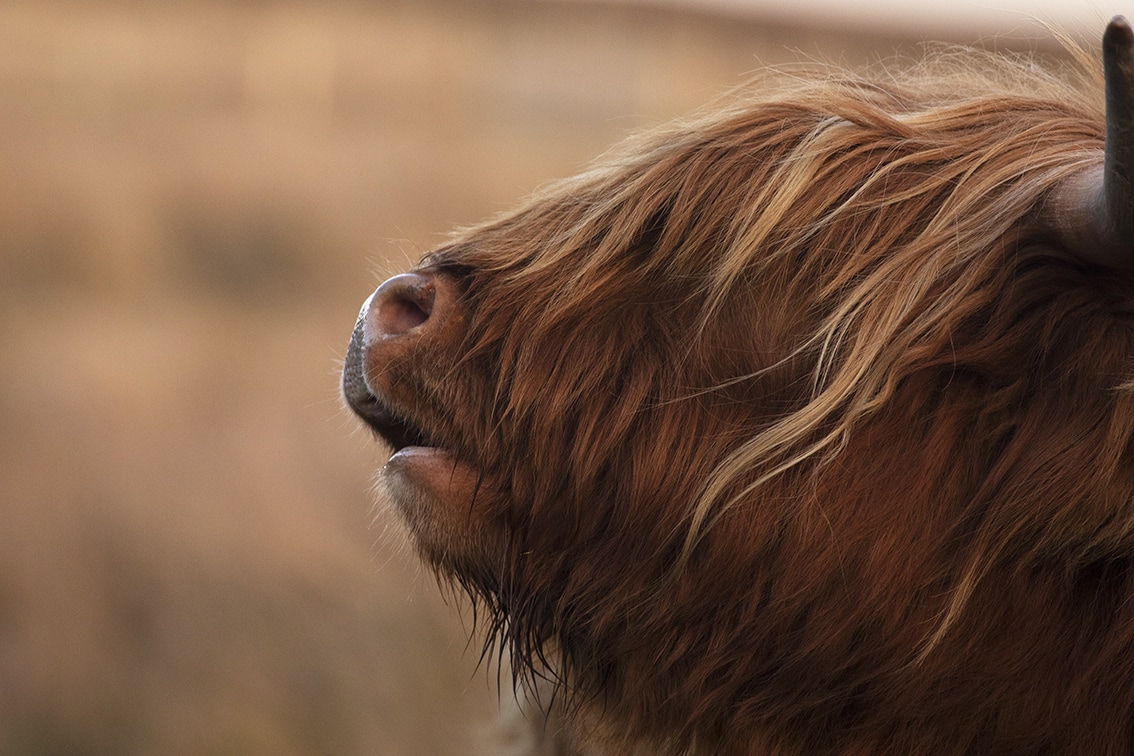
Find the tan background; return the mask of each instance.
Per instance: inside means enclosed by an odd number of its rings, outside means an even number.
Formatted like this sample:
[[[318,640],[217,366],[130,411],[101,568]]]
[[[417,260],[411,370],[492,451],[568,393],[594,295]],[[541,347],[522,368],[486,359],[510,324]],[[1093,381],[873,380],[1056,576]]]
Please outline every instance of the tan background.
[[[59,2],[8,0],[0,4],[0,754],[458,754],[503,752],[492,722],[497,698],[459,619],[459,599],[445,605],[431,575],[418,568],[401,529],[369,495],[382,450],[340,409],[338,366],[359,305],[382,277],[403,268],[453,227],[501,210],[546,180],[571,173],[622,134],[695,107],[763,64],[820,57],[855,66],[912,46],[910,39],[762,17],[664,8],[513,2]],[[1038,31],[1021,23],[1007,47]]]

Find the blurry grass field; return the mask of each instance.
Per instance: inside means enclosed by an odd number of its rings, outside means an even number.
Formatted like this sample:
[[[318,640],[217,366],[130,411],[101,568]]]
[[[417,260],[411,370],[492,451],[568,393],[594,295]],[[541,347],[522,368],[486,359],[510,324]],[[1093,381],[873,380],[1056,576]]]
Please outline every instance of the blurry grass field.
[[[622,134],[692,109],[762,64],[813,54],[849,64],[889,55],[896,44],[881,37],[856,39],[671,12],[535,3],[294,3],[193,0],[177,4],[6,0],[0,17],[0,754],[503,754],[494,723],[494,673],[474,669],[479,645],[468,646],[458,607],[445,605],[431,575],[418,566],[399,526],[370,495],[382,451],[340,408],[337,371],[358,307],[382,277],[403,268],[452,229],[503,209],[545,181],[573,172]]]

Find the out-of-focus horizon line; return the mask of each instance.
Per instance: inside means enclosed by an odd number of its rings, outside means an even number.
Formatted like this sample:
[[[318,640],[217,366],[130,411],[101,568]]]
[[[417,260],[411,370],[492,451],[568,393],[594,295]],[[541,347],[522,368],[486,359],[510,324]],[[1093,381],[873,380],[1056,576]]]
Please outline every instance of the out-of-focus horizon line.
[[[634,5],[707,12],[793,25],[806,25],[839,30],[915,36],[919,38],[949,40],[1003,35],[1046,36],[1046,27],[1077,37],[1100,34],[1107,20],[1122,13],[1134,17],[1134,2],[1124,9],[1117,0],[1086,0],[1071,2],[1064,0],[935,0],[914,4],[906,0],[871,0],[864,2],[849,3],[844,0],[796,0],[788,6],[780,0],[554,0],[566,2]]]

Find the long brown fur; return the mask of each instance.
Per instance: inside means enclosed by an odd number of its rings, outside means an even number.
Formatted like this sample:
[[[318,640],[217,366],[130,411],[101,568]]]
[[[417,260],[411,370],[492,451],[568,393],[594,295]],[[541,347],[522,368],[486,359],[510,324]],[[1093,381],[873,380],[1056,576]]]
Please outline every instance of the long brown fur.
[[[478,471],[476,550],[429,557],[468,591],[519,672],[549,669],[571,711],[597,713],[601,731],[619,733],[613,750],[645,743],[648,752],[754,754],[1134,753],[1134,364],[1134,280],[1078,261],[1038,219],[1054,186],[1102,161],[1104,124],[1098,80],[967,53],[898,77],[786,76],[761,81],[708,114],[643,137],[575,179],[549,187],[516,212],[462,233],[417,268],[455,283],[461,335],[425,346],[387,369],[415,390],[411,416]]]

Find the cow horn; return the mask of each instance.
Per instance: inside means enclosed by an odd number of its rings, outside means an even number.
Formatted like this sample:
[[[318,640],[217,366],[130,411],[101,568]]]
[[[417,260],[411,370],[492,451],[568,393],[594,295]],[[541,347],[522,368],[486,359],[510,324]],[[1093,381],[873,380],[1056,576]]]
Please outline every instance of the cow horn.
[[[1134,270],[1134,128],[1134,32],[1125,17],[1117,16],[1109,22],[1103,38],[1103,54],[1106,100],[1106,128],[1104,165],[1099,169],[1085,172],[1058,191],[1049,206],[1059,234],[1070,249],[1084,261],[1126,270]]]

